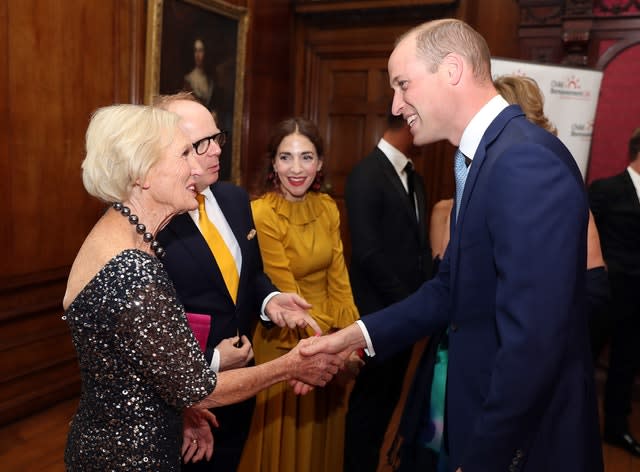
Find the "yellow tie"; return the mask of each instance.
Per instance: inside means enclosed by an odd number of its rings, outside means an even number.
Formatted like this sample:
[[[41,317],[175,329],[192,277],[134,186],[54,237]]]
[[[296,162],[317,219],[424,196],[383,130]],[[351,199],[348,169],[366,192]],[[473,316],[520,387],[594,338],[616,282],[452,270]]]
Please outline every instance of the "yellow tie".
[[[239,277],[235,260],[223,238],[207,216],[205,205],[205,197],[201,194],[197,194],[199,217],[199,226],[202,234],[212,252],[217,263],[220,269],[226,285],[235,304],[236,302],[239,281]]]

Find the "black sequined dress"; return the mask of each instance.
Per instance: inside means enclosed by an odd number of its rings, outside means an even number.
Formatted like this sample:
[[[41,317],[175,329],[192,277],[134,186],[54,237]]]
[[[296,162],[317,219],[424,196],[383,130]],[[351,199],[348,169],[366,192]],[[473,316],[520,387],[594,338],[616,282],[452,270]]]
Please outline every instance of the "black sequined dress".
[[[181,410],[203,399],[216,387],[216,376],[208,367],[204,357],[186,321],[183,308],[177,300],[173,285],[161,263],[155,258],[141,251],[131,249],[122,252],[109,261],[78,295],[65,314],[77,353],[81,373],[82,389],[79,406],[71,426],[65,452],[65,463],[68,471],[179,471],[182,435]]]

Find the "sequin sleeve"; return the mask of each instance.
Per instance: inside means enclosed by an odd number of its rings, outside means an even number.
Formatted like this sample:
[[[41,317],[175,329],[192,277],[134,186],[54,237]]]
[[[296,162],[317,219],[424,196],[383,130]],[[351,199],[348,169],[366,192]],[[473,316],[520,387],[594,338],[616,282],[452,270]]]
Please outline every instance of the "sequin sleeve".
[[[122,313],[116,331],[116,336],[121,338],[122,344],[128,353],[133,368],[144,380],[153,387],[164,401],[178,409],[189,406],[203,399],[214,390],[216,383],[216,375],[210,369],[187,323],[182,306],[177,300],[174,288],[165,270],[157,260],[154,259],[145,263],[141,262],[138,280],[133,279],[131,286],[126,293],[125,308]]]

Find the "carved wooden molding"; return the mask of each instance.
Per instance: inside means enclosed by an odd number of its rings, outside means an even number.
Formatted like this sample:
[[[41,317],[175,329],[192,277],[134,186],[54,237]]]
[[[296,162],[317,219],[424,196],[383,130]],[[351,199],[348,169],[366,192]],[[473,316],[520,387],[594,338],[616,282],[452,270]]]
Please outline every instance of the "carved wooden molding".
[[[560,24],[564,11],[564,2],[560,0],[519,0],[518,3],[521,9],[521,26],[544,25],[555,25]]]
[[[640,14],[640,0],[593,0],[593,11],[596,13],[603,13],[615,15],[620,15],[630,13],[635,13]]]
[[[604,70],[608,64],[610,62],[619,54],[625,50],[630,47],[637,46],[640,42],[640,34],[637,35],[618,42],[605,51],[599,59],[596,65],[596,69]]]
[[[589,62],[588,49],[591,36],[591,32],[593,25],[591,20],[566,20],[563,27],[562,39],[565,55],[562,62],[568,65],[579,66],[583,67],[587,66]]]
[[[353,0],[349,1],[339,0],[298,0],[294,2],[295,4],[295,12],[303,14],[309,13],[332,12],[359,11],[363,11],[387,8],[395,8],[418,7],[440,5],[438,6],[456,4],[459,0]]]
[[[578,17],[592,15],[593,11],[593,0],[567,0],[565,7],[565,17]]]

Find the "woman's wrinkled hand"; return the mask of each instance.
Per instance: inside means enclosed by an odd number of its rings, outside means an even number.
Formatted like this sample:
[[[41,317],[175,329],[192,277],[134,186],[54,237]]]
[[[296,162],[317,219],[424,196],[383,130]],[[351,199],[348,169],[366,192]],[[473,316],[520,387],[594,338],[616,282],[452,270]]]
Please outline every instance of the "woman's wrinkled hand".
[[[183,409],[183,441],[181,453],[184,463],[192,462],[196,462],[206,457],[207,461],[211,459],[213,452],[214,442],[211,427],[218,427],[218,423],[216,417],[210,411],[195,407],[191,407]]]

